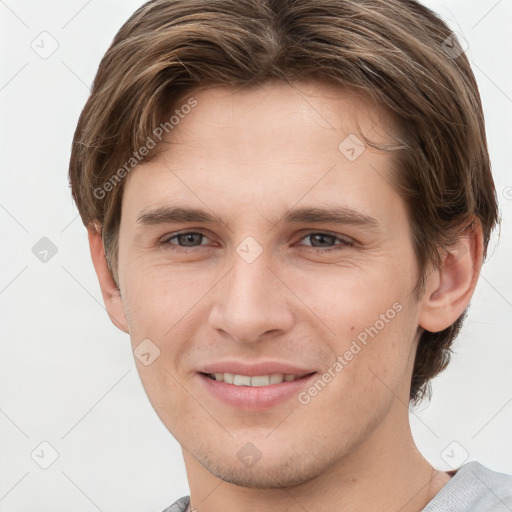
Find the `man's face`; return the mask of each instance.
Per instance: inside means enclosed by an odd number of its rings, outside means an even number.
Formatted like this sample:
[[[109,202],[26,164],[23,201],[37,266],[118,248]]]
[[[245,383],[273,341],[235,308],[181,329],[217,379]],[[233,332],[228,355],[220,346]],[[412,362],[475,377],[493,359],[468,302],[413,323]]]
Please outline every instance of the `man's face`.
[[[374,440],[407,417],[408,393],[416,343],[419,307],[412,292],[418,276],[405,204],[392,187],[394,161],[390,154],[359,146],[354,120],[373,141],[390,141],[386,134],[387,115],[363,99],[326,84],[271,82],[249,90],[218,87],[192,94],[198,104],[173,127],[158,159],[134,169],[125,183],[119,241],[119,279],[125,314],[143,385],[159,417],[183,447],[186,461],[195,459],[224,480],[251,487],[274,487],[307,481]],[[199,209],[212,220],[195,219],[182,215],[181,222],[155,209]],[[341,215],[338,220],[317,216],[320,210]],[[225,382],[210,379],[213,372]]]

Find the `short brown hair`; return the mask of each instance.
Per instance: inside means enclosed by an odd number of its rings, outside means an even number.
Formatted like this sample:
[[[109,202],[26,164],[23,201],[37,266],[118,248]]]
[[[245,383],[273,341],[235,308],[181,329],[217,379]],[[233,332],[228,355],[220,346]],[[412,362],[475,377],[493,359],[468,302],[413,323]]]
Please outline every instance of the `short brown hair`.
[[[147,146],[148,138],[184,94],[213,85],[251,86],[272,79],[293,81],[303,79],[327,80],[368,95],[394,117],[402,136],[396,138],[397,169],[395,183],[408,208],[419,271],[417,295],[422,293],[428,264],[440,265],[440,249],[451,244],[474,219],[482,224],[485,256],[490,235],[498,220],[497,200],[490,167],[481,102],[477,85],[467,58],[447,25],[433,12],[415,0],[151,0],[138,9],[120,29],[101,62],[89,98],[80,117],[74,137],[69,172],[72,193],[85,226],[99,224],[107,258],[114,280],[118,282],[117,253],[124,176],[130,169],[123,166],[139,148]],[[416,403],[429,392],[429,380],[445,368],[450,358],[450,347],[463,322],[466,311],[451,327],[436,333],[425,331],[421,334],[412,377],[410,397]],[[156,154],[150,151],[146,158],[147,162]]]

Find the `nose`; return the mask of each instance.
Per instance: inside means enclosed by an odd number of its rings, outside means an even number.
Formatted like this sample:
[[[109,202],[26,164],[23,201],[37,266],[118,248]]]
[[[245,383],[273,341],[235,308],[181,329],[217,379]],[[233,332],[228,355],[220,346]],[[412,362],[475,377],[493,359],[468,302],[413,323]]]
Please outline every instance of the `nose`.
[[[294,317],[289,304],[289,293],[274,271],[269,268],[267,259],[261,256],[250,264],[237,255],[234,258],[233,268],[217,288],[214,298],[215,302],[210,312],[209,319],[210,326],[221,333],[225,337],[229,337],[240,343],[255,343],[284,333],[290,329],[294,322]]]

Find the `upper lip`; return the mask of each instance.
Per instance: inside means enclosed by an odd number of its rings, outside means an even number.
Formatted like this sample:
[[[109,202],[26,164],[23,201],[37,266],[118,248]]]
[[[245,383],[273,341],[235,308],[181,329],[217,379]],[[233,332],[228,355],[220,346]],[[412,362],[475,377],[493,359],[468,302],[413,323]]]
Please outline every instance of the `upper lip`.
[[[229,373],[248,376],[259,376],[275,374],[280,374],[302,376],[315,372],[315,370],[303,368],[286,363],[277,361],[264,361],[252,363],[230,360],[232,361],[221,361],[204,366],[200,369],[200,373],[212,374],[217,373]]]

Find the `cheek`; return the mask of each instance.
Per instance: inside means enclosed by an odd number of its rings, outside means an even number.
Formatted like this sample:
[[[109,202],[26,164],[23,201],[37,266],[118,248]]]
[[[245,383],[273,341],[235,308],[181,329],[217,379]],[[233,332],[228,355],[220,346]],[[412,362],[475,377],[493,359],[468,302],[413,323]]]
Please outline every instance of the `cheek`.
[[[129,315],[129,322],[135,333],[139,336],[152,336],[157,340],[162,340],[172,335],[172,330],[191,314],[206,292],[215,283],[209,284],[207,279],[199,278],[199,273],[184,273],[178,269],[167,266],[152,265],[150,266],[141,261],[134,260],[125,270],[124,288],[126,309]]]
[[[311,303],[323,304],[323,310],[317,313],[336,334],[329,334],[331,353],[335,354],[330,364],[337,366],[330,370],[342,378],[335,378],[337,391],[341,394],[359,395],[362,402],[375,402],[375,397],[390,393],[389,388],[397,392],[409,364],[417,325],[417,307],[412,299],[410,281],[405,273],[386,271],[381,270],[373,275],[367,275],[358,280],[341,279],[330,286],[330,292],[322,299],[313,293],[307,295]],[[348,401],[353,402],[354,395]]]
[[[291,283],[294,294],[303,302],[302,306],[297,303],[297,307],[304,308],[304,305],[318,317],[329,329],[331,338],[346,339],[346,335],[357,336],[360,332],[363,339],[366,328],[375,333],[375,326],[378,331],[389,331],[389,325],[396,324],[394,320],[400,316],[404,316],[401,312],[404,302],[410,300],[411,281],[399,262],[376,262],[363,267],[349,266],[329,266],[310,273],[289,272],[285,280]]]
[[[377,316],[377,320],[361,321],[361,327],[355,327],[345,336],[338,336],[333,347],[336,357],[318,379],[328,381],[325,385],[316,381],[300,398],[304,408],[304,421],[309,422],[312,429],[335,429],[340,440],[357,438],[363,434],[362,430],[369,431],[383,419],[397,396],[401,396],[407,402],[403,389],[405,375],[409,378],[407,370],[410,360],[411,345],[409,335],[411,330],[408,325],[406,306],[397,303],[394,309],[390,309],[386,318],[388,323]],[[377,308],[376,312],[386,314],[387,309],[382,310]]]
[[[190,403],[190,397],[186,392],[188,376],[180,372],[181,360],[192,348],[188,342],[199,325],[198,318],[208,318],[202,300],[211,285],[206,277],[199,279],[198,273],[185,274],[176,269],[163,268],[158,266],[144,266],[144,262],[136,262],[132,267],[126,267],[125,290],[125,308],[129,316],[128,320],[132,347],[138,371],[145,390],[154,408],[165,424],[172,425],[175,420],[176,410],[193,414],[194,410]],[[149,361],[142,354],[150,353]]]
[[[410,380],[411,363],[414,358],[415,309],[414,304],[405,301],[406,297],[402,297],[400,301],[396,301],[388,308],[384,307],[368,321],[366,325],[359,329],[351,337],[349,349],[344,354],[344,359],[352,358],[345,368],[348,383],[341,392],[346,392],[350,387],[358,397],[355,402],[368,413],[368,408],[392,402],[396,396],[400,396],[406,403],[408,399],[406,388]],[[353,356],[349,355],[353,352],[358,352]]]

